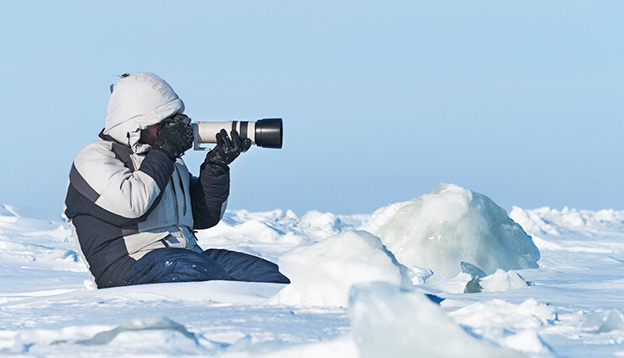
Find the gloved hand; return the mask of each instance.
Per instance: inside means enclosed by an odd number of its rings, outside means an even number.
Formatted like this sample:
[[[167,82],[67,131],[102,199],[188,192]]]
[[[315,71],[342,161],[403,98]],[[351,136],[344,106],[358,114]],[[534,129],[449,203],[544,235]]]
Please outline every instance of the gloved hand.
[[[210,150],[206,156],[203,166],[209,164],[224,167],[231,163],[239,156],[241,152],[246,152],[251,146],[251,141],[248,137],[243,140],[242,141],[236,129],[231,131],[231,140],[224,128],[218,133],[216,135],[217,145],[211,150]]]
[[[183,114],[176,114],[176,115],[163,121],[158,133],[158,140],[154,148],[155,149],[164,151],[174,161],[183,155],[185,151],[191,148],[194,140],[194,136],[193,129],[191,125],[191,119],[187,116]]]

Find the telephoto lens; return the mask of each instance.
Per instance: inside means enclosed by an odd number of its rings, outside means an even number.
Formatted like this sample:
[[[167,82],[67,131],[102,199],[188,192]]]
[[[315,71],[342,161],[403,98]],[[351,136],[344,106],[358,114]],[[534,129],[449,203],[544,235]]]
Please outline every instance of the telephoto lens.
[[[254,121],[205,122],[193,122],[195,150],[209,150],[209,148],[200,147],[201,143],[216,143],[216,134],[225,129],[228,134],[233,130],[237,131],[242,139],[249,138],[256,146],[267,148],[282,148],[283,138],[283,123],[281,118],[267,118]]]

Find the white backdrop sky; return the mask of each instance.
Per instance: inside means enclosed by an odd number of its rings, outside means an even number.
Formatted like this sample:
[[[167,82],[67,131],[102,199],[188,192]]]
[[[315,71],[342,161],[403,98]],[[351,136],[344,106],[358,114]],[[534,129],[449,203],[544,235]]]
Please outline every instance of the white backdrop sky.
[[[624,170],[621,164],[624,67],[624,1],[163,1],[6,1],[1,4],[0,102],[3,114],[0,137],[4,166],[0,181],[0,202],[61,212],[71,160],[83,146],[93,141],[103,125],[110,85],[123,72],[151,71],[166,79],[185,102],[188,115],[195,120],[215,121],[283,116],[286,127],[283,150],[253,148],[233,164],[230,208],[254,211],[291,208],[300,215],[311,209],[341,213],[368,213],[388,203],[407,200],[427,192],[440,181],[452,182],[487,195],[508,211],[513,204],[526,208],[567,206],[586,209],[624,208]],[[183,157],[196,175],[204,154],[191,151]]]

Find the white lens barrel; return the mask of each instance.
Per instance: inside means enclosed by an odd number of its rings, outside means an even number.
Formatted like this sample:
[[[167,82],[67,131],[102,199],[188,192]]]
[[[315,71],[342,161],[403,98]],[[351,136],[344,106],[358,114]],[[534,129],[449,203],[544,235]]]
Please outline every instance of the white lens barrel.
[[[241,137],[241,139],[248,138],[255,143],[255,122],[233,121],[227,122],[194,122],[193,125],[195,133],[195,141],[199,143],[216,143],[216,134],[220,132],[223,128],[230,136],[230,132],[234,129],[238,132]]]
[[[229,136],[232,130],[236,130],[242,139],[249,138],[252,143],[261,147],[274,148],[282,148],[283,127],[281,118],[266,118],[256,121],[251,121],[205,122],[196,122],[192,123],[194,132],[194,150],[210,150],[199,146],[203,143],[217,143],[216,136],[221,130],[225,130]]]

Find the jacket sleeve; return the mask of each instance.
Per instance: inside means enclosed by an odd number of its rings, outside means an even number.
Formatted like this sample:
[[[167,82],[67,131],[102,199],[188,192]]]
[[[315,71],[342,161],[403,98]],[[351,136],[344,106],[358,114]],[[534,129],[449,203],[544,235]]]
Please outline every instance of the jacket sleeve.
[[[159,199],[161,194],[168,183],[174,170],[174,164],[167,155],[159,151],[149,151],[139,169],[133,172],[109,150],[102,144],[87,147],[76,157],[70,175],[70,187],[74,192],[74,198],[76,202],[67,202],[68,215],[87,214],[105,218],[113,224],[127,224],[132,221],[141,221]]]
[[[194,223],[194,229],[205,229],[215,226],[221,219],[224,215],[229,194],[230,180],[230,174],[228,166],[223,168],[225,169],[215,172],[202,167],[199,178],[192,176],[190,189]]]

